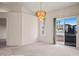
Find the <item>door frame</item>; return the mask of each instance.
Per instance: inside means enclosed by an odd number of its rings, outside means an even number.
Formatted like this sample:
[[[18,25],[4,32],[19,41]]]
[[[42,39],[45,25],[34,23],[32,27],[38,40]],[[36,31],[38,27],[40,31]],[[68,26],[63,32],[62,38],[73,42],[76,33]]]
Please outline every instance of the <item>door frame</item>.
[[[76,24],[77,25],[76,32],[77,30],[76,36],[76,48],[79,48],[79,46],[77,46],[79,44],[78,41],[79,41],[78,38],[78,24],[79,20],[78,22],[79,16],[69,16],[67,17],[60,17],[62,18],[58,17],[61,19],[72,17],[76,17],[77,18],[76,21],[77,19]],[[56,44],[56,19],[58,18],[53,18],[53,44]]]

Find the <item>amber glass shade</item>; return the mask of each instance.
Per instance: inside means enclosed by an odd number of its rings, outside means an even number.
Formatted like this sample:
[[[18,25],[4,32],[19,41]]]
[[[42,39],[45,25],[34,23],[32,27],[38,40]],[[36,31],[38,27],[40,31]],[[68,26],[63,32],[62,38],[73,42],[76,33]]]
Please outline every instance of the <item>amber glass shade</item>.
[[[36,12],[36,15],[41,22],[43,22],[45,20],[46,12],[42,10],[40,10]]]

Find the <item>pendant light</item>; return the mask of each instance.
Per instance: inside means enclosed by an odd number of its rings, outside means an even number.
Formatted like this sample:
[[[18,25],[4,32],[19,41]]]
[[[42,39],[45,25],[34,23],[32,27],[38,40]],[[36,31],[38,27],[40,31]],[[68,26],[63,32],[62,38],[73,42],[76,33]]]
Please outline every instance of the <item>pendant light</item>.
[[[38,19],[40,22],[44,22],[46,14],[46,11],[42,10],[41,6],[42,8],[42,3],[40,1],[40,10],[38,10],[36,11],[36,15]]]

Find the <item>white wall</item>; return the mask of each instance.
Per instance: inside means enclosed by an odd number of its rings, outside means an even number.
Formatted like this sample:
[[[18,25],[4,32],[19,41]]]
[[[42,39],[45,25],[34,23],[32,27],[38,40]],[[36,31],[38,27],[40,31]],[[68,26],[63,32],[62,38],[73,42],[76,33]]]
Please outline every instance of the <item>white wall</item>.
[[[7,12],[0,12],[0,18],[6,18],[7,16]]]
[[[49,43],[53,43],[53,18],[51,16],[47,15],[46,20],[45,30],[46,34],[46,39],[44,41],[46,40],[48,44]]]
[[[22,37],[21,34],[21,19],[22,15],[21,17],[21,12],[0,12],[0,18],[6,18],[7,21],[6,32],[4,28],[0,28],[2,31],[0,33],[1,33],[1,37],[0,38],[6,38],[7,44],[9,46],[17,46],[21,45],[22,38],[20,37]]]
[[[25,44],[30,44],[37,41],[38,30],[37,26],[38,28],[38,24],[37,19],[35,16],[29,15],[26,13],[22,13],[22,42],[23,46]]]
[[[44,36],[41,36],[41,34],[39,34],[39,41],[41,41],[47,43],[53,43],[53,18],[48,15],[47,14],[45,21],[45,27],[44,31],[45,29],[44,33],[45,32]],[[42,27],[40,26],[39,26],[40,28]],[[39,29],[39,31],[40,31],[40,30]]]
[[[22,38],[21,33],[21,19],[22,21],[21,17],[21,13],[17,12],[8,12],[7,15],[7,23],[8,21],[7,26],[8,26],[7,29],[8,34],[6,35],[8,35],[7,40],[7,45],[10,46],[17,46],[21,45],[21,40],[22,42],[21,38],[22,40],[21,36]]]
[[[34,16],[26,14],[28,13],[22,12],[9,12],[7,13],[2,13],[0,14],[1,16],[0,17],[2,18],[6,17],[4,18],[7,18],[7,36],[6,37],[7,41],[7,45],[10,46],[18,46],[28,44],[30,44],[37,41],[38,31],[38,25],[37,18]],[[1,29],[2,29],[2,28],[1,27]]]
[[[76,48],[79,49],[79,16],[75,16],[77,17],[77,27],[76,31],[77,29],[77,34],[76,39],[77,37],[76,44]]]

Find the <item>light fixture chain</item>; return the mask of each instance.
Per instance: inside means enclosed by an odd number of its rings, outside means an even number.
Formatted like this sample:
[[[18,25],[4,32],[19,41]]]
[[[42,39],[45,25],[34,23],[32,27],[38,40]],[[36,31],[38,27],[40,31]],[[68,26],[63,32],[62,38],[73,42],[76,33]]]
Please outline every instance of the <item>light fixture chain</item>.
[[[42,2],[40,2],[40,10],[42,10]]]

